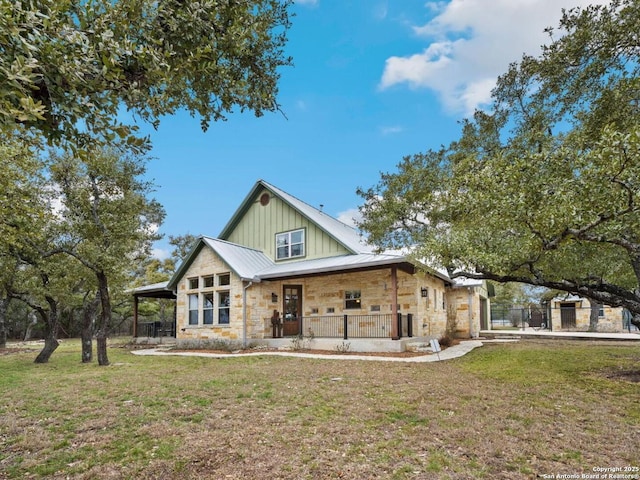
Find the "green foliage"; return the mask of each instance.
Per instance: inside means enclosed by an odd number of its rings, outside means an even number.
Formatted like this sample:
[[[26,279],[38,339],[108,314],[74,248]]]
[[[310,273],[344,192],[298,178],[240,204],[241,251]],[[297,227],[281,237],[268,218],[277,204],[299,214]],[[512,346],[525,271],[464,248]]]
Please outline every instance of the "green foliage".
[[[640,147],[640,112],[637,93],[640,85],[640,65],[637,61],[638,38],[636,34],[640,20],[640,4],[631,0],[617,0],[608,5],[565,11],[560,24],[561,36],[550,43],[539,58],[525,57],[501,77],[493,94],[493,109],[491,113],[479,112],[462,124],[461,138],[447,146],[403,159],[394,174],[384,174],[377,187],[358,191],[364,199],[362,228],[370,234],[370,241],[382,248],[412,247],[417,258],[429,258],[451,274],[490,279],[501,282],[512,281],[578,293],[606,304],[626,307],[640,319]]]
[[[178,265],[185,259],[191,250],[194,246],[198,238],[197,236],[189,233],[185,233],[187,234],[174,236],[170,235],[169,238],[169,242],[174,248],[171,255],[174,262]]]
[[[136,149],[144,148],[144,140],[135,137],[136,127],[122,123],[117,114],[123,106],[136,116],[157,126],[162,116],[184,109],[200,118],[204,130],[212,120],[222,120],[235,108],[252,110],[256,115],[279,109],[276,98],[280,67],[290,65],[292,61],[283,55],[289,21],[289,0],[258,0],[185,2],[176,0],[99,0],[84,2],[57,0],[48,2],[4,1],[0,2],[0,112],[0,128],[23,135],[42,135],[52,144],[84,149],[97,141],[106,144],[118,143]]]
[[[57,245],[62,252],[71,254],[88,268],[122,276],[132,262],[149,251],[152,241],[159,238],[156,232],[164,217],[164,210],[158,202],[149,197],[153,190],[153,185],[143,180],[146,158],[114,149],[102,150],[93,150],[89,158],[83,161],[70,154],[51,153],[49,170],[53,184],[60,190],[60,208],[58,225],[61,233],[57,240]]]

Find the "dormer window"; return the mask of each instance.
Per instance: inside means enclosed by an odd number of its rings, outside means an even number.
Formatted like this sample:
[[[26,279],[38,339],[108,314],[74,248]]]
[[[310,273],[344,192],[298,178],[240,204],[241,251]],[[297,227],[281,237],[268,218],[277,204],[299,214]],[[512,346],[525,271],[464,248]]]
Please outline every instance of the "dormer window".
[[[276,234],[276,259],[280,260],[305,256],[305,233],[304,229],[300,229],[287,232]]]

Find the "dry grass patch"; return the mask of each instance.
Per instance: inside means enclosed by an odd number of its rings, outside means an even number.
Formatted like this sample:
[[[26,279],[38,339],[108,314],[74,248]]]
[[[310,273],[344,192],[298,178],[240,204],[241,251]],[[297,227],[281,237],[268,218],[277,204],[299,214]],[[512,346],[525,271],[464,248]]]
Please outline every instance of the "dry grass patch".
[[[640,420],[640,385],[607,375],[614,370],[636,370],[640,357],[636,345],[553,341],[550,345],[537,342],[486,346],[458,360],[425,364],[304,359],[266,356],[234,358],[137,357],[120,348],[109,351],[114,366],[80,365],[79,345],[55,353],[49,365],[33,365],[33,354],[20,353],[0,357],[0,395],[0,478],[143,479],[171,478],[190,479],[230,478],[331,479],[395,478],[400,479],[534,478],[546,474],[591,473],[594,467],[640,465],[637,448]]]

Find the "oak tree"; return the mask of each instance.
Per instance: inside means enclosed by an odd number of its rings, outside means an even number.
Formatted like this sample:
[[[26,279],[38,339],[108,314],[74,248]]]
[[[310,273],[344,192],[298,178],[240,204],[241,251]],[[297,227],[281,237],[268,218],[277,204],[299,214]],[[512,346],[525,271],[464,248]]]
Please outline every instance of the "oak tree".
[[[376,187],[358,190],[365,200],[361,228],[369,233],[369,240],[380,247],[412,247],[414,255],[445,267],[453,277],[462,276],[506,282],[513,281],[575,293],[607,305],[624,307],[632,313],[634,323],[640,327],[640,36],[640,3],[633,0],[615,0],[605,6],[591,6],[564,11],[558,29],[548,29],[551,40],[538,57],[525,56],[500,77],[492,95],[492,108],[489,112],[477,111],[473,117],[463,122],[459,139],[441,148],[404,158],[395,173],[384,174]]]
[[[143,140],[136,137],[136,124],[121,120],[124,108],[135,117],[157,125],[162,117],[183,109],[200,118],[203,130],[213,121],[223,119],[235,109],[249,110],[258,115],[280,109],[276,99],[280,67],[291,65],[291,59],[284,54],[291,0],[206,0],[195,2],[180,0],[55,0],[49,1],[1,0],[0,8],[0,129],[21,136],[44,137],[50,144],[75,149],[77,154],[89,145],[121,143],[137,149],[145,146]]]
[[[149,251],[152,242],[158,238],[157,229],[164,217],[164,209],[150,196],[154,186],[144,179],[146,157],[132,155],[117,149],[94,149],[84,162],[69,153],[52,153],[50,170],[52,182],[59,188],[61,208],[59,213],[61,233],[56,247],[43,255],[48,256],[63,254],[71,256],[93,273],[100,303],[100,314],[96,332],[97,356],[99,365],[108,365],[107,342],[112,318],[111,285],[118,285],[122,290],[132,263]]]

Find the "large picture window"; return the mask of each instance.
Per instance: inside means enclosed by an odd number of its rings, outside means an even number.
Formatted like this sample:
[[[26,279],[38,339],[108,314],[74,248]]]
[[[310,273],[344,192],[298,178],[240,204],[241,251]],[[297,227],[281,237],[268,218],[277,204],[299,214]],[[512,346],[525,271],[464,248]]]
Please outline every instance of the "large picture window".
[[[304,229],[301,229],[282,233],[276,235],[276,259],[279,260],[305,256],[305,233]]]
[[[187,321],[189,326],[199,326],[230,325],[230,296],[231,274],[227,272],[213,275],[207,275],[200,277],[187,279],[187,288],[196,291],[187,294]]]

